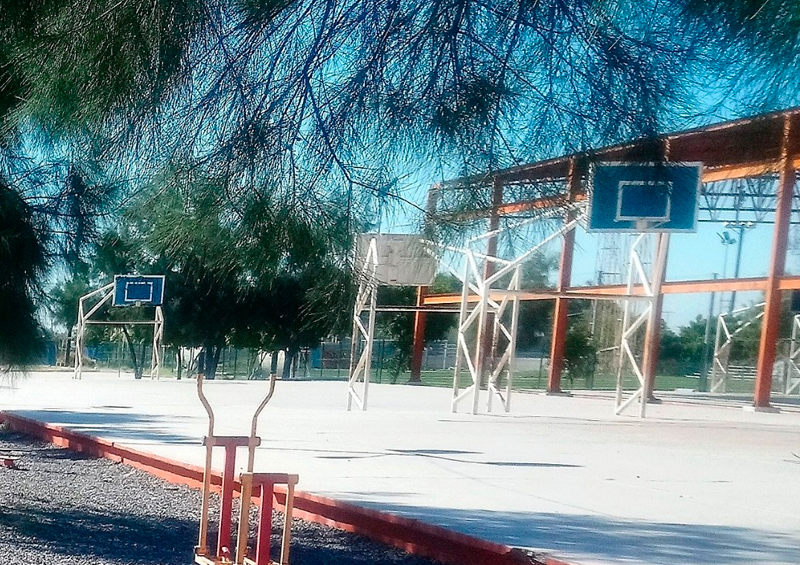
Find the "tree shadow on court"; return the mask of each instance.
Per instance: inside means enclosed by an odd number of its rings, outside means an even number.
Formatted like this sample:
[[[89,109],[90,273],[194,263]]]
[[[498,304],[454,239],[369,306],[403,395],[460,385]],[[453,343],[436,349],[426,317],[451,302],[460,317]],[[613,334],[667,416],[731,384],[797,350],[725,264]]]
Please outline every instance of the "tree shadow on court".
[[[784,533],[740,527],[694,524],[662,523],[640,520],[629,520],[597,515],[568,515],[543,512],[502,512],[473,509],[429,508],[396,503],[375,505],[360,500],[358,504],[438,525],[478,537],[517,547],[532,548],[580,561],[629,562],[647,564],[680,565],[751,565],[755,563],[795,565],[800,562],[800,536]]]
[[[7,549],[6,544],[10,544],[17,556],[32,562],[101,563],[152,565],[193,563],[198,530],[198,521],[165,516],[135,516],[109,510],[99,511],[72,508],[56,509],[20,505],[0,507],[0,550]],[[433,561],[410,555],[362,537],[316,524],[302,524],[294,527],[291,549],[291,564],[299,565],[437,565]],[[273,521],[271,552],[274,561],[280,558],[280,521]],[[216,516],[212,516],[212,523],[208,533],[212,552],[216,536]],[[254,535],[255,524],[251,523],[251,552]]]
[[[193,548],[197,530],[197,522],[166,517],[154,517],[130,516],[110,511],[105,512],[87,511],[72,508],[60,509],[46,509],[22,506],[0,507],[0,531],[5,542],[12,542],[20,556],[39,553],[99,559],[117,563],[191,563],[193,559]]]
[[[316,457],[320,459],[333,460],[370,459],[389,457],[415,457],[426,458],[478,465],[505,467],[552,468],[577,468],[583,466],[573,464],[530,461],[500,461],[477,458],[472,458],[468,456],[480,456],[483,452],[441,449],[387,449],[383,451],[353,451],[310,449],[290,449],[294,452],[299,451],[318,453]]]
[[[200,437],[180,434],[170,430],[176,417],[165,418],[161,416],[122,412],[93,412],[47,409],[42,410],[12,410],[13,414],[26,418],[67,428],[72,431],[95,437],[128,440],[134,440],[181,444],[200,445]]]

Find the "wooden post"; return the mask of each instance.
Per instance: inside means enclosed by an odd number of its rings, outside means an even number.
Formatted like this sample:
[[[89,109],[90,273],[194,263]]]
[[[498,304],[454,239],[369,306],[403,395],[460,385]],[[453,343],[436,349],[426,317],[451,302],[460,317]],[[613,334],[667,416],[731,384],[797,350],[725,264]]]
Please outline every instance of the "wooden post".
[[[770,404],[770,396],[772,381],[772,374],[776,352],[776,347],[778,336],[782,294],[779,288],[780,278],[784,275],[795,179],[795,170],[791,159],[796,153],[796,133],[792,126],[790,116],[785,116],[784,133],[781,154],[780,173],[770,266],[767,276],[767,287],[765,293],[765,311],[763,316],[758,359],[756,369],[756,379],[753,404],[757,408],[768,408]]]
[[[548,374],[547,393],[561,393],[561,379],[564,361],[565,345],[568,326],[568,299],[559,297],[555,299],[550,354],[550,364]],[[557,290],[562,292],[570,287],[575,238],[575,230],[573,229],[564,234],[560,260]],[[571,203],[580,189],[581,176],[575,160],[571,160],[568,178],[568,198]],[[575,218],[574,212],[570,210],[565,217],[566,223]]]

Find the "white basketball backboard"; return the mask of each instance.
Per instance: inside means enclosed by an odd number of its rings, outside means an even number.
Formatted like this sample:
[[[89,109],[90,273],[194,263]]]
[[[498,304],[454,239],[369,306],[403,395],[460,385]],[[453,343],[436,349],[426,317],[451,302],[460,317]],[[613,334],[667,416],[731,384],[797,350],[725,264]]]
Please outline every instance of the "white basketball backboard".
[[[696,232],[702,174],[702,163],[652,162],[619,162],[615,163],[597,163],[593,165],[590,176],[590,194],[588,232]]]
[[[372,258],[365,268],[371,241],[375,240],[377,256],[376,278],[380,284],[392,286],[426,286],[432,283],[438,268],[438,260],[427,252],[425,240],[419,234],[359,234],[357,242],[357,268],[371,272]]]

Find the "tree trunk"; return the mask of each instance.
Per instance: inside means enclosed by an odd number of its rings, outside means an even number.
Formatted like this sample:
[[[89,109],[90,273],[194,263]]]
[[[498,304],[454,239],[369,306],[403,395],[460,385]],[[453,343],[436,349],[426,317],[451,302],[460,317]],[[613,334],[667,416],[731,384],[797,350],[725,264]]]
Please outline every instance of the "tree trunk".
[[[176,376],[177,380],[181,380],[182,376],[183,367],[182,366],[182,354],[181,347],[176,347]]]
[[[203,352],[205,367],[205,376],[206,380],[214,380],[216,377],[216,372],[222,348],[219,346],[215,346],[210,343],[206,343],[203,348]]]
[[[142,378],[143,372],[141,365],[137,359],[136,350],[129,332],[126,326],[122,326],[122,330],[131,355],[134,372],[134,378],[138,380]]]
[[[283,369],[282,374],[282,379],[288,379],[296,377],[294,365],[295,360],[297,356],[298,350],[296,347],[291,347],[285,350],[285,356]]]
[[[277,374],[278,362],[278,357],[279,351],[274,351],[271,353],[270,374],[270,375],[275,374]]]
[[[67,334],[66,344],[65,349],[65,355],[64,366],[69,368],[70,364],[71,345],[72,333],[71,329]]]

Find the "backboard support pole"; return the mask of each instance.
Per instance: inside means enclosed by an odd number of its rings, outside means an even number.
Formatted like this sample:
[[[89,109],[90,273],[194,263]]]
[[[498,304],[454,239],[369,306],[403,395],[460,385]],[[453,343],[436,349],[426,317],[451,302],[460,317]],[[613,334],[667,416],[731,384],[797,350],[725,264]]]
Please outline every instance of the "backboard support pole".
[[[654,390],[659,354],[664,295],[661,291],[665,278],[669,244],[669,233],[660,233],[657,237],[657,244],[658,254],[663,253],[663,258],[659,255],[654,263],[652,276],[654,296],[653,301],[653,310],[646,329],[645,339],[642,362],[647,382],[647,398],[649,402],[654,399],[653,390]]]
[[[669,239],[669,234],[659,234],[656,245],[656,253],[649,281],[641,257],[642,248],[649,243],[647,236],[643,232],[636,240],[631,249],[628,273],[628,295],[632,294],[634,285],[641,284],[644,291],[646,305],[643,312],[636,314],[632,312],[632,300],[628,299],[624,302],[623,324],[619,352],[617,372],[615,414],[619,415],[638,399],[640,403],[640,417],[645,418],[647,402],[650,394],[649,385],[654,373],[655,363],[651,361],[645,365],[645,359],[653,360],[653,355],[657,356],[657,350],[653,351],[653,326],[660,323],[660,315],[656,306],[664,277]],[[651,352],[644,354],[641,364],[633,351],[636,332],[644,325],[647,336],[651,336],[651,341],[645,343],[645,351],[651,347]],[[628,398],[624,398],[624,371],[629,365],[637,379],[639,386]]]

